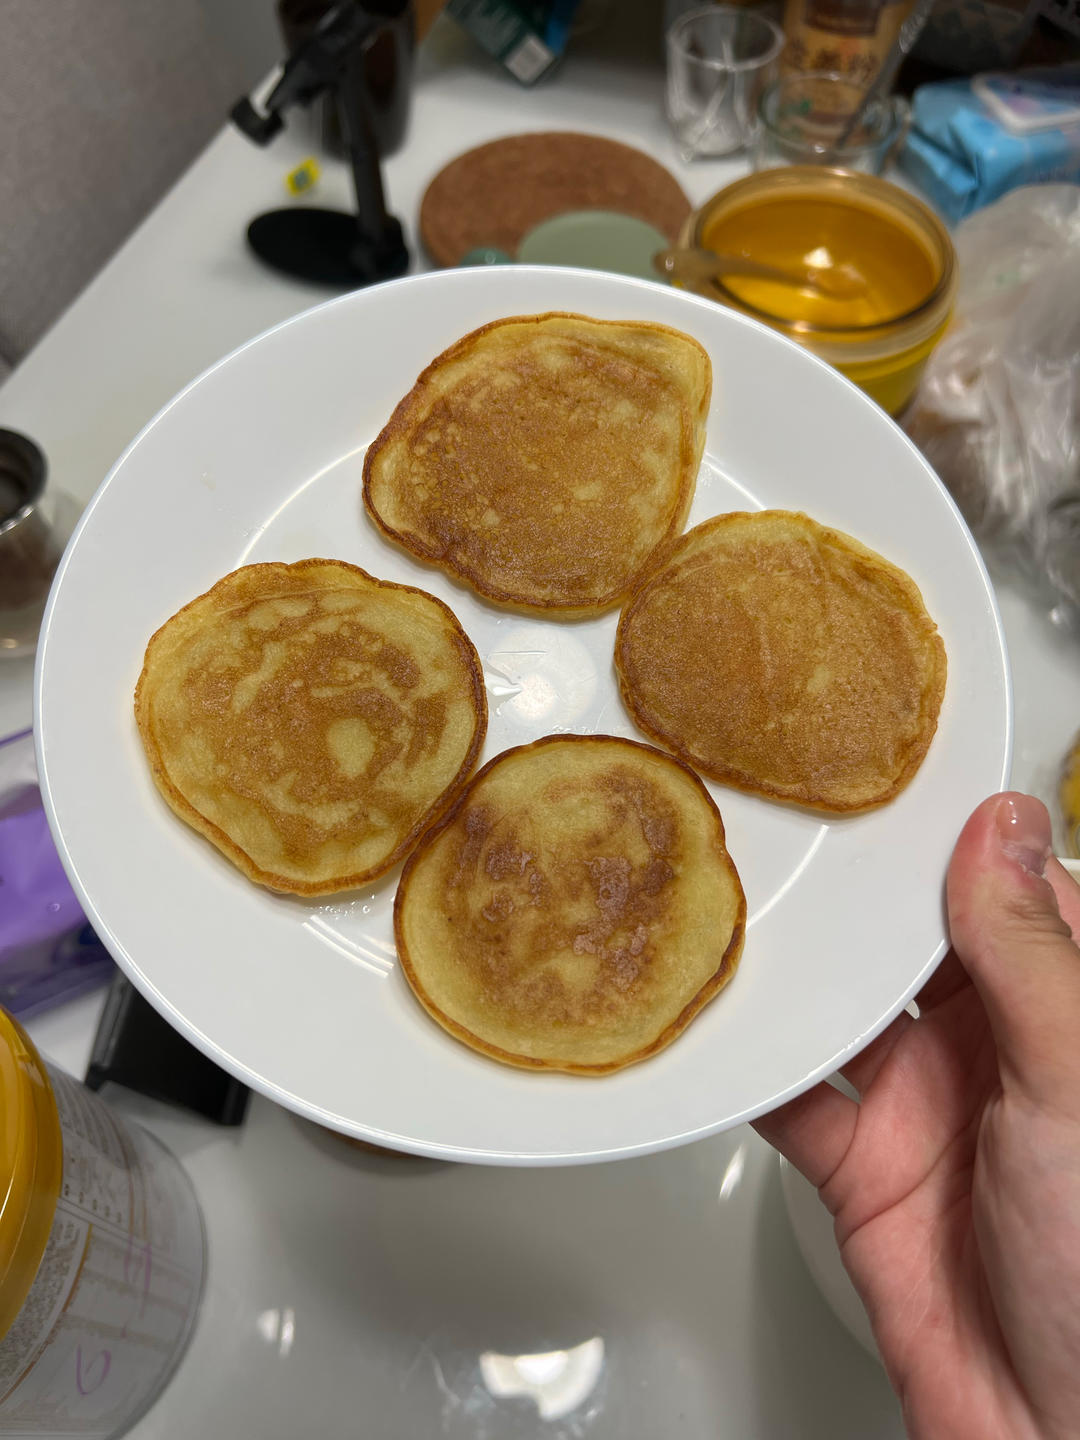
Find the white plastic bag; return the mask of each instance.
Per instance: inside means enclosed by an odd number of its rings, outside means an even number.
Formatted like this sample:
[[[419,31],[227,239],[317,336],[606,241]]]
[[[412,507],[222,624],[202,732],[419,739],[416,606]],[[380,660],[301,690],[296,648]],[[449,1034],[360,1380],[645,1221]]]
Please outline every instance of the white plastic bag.
[[[1015,563],[1063,619],[1080,617],[1080,185],[1040,185],[1020,188],[960,224],[954,237],[961,267],[954,322],[929,362],[917,397],[902,422],[952,492],[978,538]]]

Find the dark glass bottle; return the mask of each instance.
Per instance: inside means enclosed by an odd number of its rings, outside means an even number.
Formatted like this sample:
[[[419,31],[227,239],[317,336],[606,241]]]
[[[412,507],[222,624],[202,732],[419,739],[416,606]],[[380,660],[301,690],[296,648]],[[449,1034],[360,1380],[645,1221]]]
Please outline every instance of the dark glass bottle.
[[[414,8],[409,4],[399,16],[387,19],[365,48],[363,68],[352,73],[361,73],[366,91],[366,105],[380,156],[387,156],[399,147],[407,130],[415,36]],[[341,0],[277,0],[278,21],[288,51],[292,52],[308,37],[317,22]],[[329,153],[338,156],[344,155],[343,126],[336,97],[328,96],[319,102],[321,142]]]

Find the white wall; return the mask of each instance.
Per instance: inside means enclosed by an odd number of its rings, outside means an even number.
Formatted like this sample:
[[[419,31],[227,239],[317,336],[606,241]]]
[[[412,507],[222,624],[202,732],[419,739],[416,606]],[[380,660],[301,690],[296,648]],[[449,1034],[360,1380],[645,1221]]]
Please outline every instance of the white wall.
[[[208,28],[216,36],[239,70],[243,86],[249,89],[275,64],[283,58],[283,47],[276,20],[275,0],[200,0],[206,16]]]

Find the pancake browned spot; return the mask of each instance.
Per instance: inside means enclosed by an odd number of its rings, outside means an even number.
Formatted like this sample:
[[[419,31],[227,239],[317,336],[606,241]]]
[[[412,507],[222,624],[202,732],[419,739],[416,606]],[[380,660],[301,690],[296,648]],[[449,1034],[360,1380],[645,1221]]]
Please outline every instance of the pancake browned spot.
[[[699,343],[669,327],[643,323],[597,321],[576,315],[548,314],[496,321],[464,337],[430,364],[367,452],[364,468],[364,502],[372,518],[386,535],[420,558],[436,564],[492,601],[570,619],[619,604],[642,573],[668,550],[682,530],[694,491],[711,389],[711,364]]]
[[[403,969],[420,1002],[451,1035],[494,1059],[522,1067],[599,1076],[645,1058],[669,1044],[733,975],[742,949],[746,909],[740,881],[726,847],[721,816],[701,781],[682,763],[648,745],[606,736],[554,736],[503,753],[481,770],[441,825],[429,832],[406,865],[395,901],[395,935]]]
[[[619,620],[615,657],[623,699],[641,729],[708,776],[740,789],[829,811],[855,811],[882,804],[897,795],[916,773],[935,732],[947,672],[944,646],[916,585],[903,571],[850,537],[790,511],[723,514],[685,534],[668,561],[635,592]]]
[[[255,564],[235,571],[177,613],[150,640],[135,697],[136,719],[157,786],[174,812],[206,837],[251,879],[276,890],[315,896],[354,887],[388,870],[452,801],[475,763],[485,733],[487,710],[480,663],[474,648],[448,607],[420,590],[380,581],[341,561],[313,559],[290,564]]]

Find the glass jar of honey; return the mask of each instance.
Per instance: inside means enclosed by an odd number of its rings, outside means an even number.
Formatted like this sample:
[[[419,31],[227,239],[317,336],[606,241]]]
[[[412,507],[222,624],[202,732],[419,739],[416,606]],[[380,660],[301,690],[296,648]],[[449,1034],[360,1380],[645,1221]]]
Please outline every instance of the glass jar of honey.
[[[875,176],[816,166],[792,166],[756,173],[723,189],[690,216],[683,237],[684,244],[766,263],[796,276],[795,283],[735,275],[697,283],[694,290],[771,326],[835,366],[891,414],[898,414],[913,396],[926,362],[948,324],[956,294],[956,261],[951,239],[942,222],[913,195]],[[845,286],[825,290],[811,283],[799,285],[798,275],[820,276],[834,269],[845,278]]]

